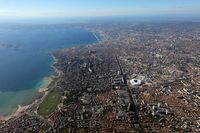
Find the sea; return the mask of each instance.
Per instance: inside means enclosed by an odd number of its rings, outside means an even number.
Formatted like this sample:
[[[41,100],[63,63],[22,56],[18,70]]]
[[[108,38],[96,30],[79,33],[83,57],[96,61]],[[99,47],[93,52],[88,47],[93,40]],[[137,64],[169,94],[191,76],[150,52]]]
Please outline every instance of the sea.
[[[89,44],[95,43],[97,40],[96,36],[91,32],[84,29],[74,28],[54,28],[50,27],[40,28],[22,28],[24,27],[16,28],[11,28],[8,27],[4,28],[0,28],[0,115],[6,116],[10,115],[16,111],[18,106],[26,102],[33,100],[38,94],[38,89],[48,84],[48,77],[51,75],[56,74],[51,66],[53,62],[53,60],[50,53],[56,50],[78,46],[83,46]]]

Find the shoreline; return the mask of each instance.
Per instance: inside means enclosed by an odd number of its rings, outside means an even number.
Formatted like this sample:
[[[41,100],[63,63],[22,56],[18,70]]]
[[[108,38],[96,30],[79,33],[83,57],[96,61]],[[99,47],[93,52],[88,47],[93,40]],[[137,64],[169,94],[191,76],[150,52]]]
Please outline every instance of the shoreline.
[[[3,122],[13,119],[20,117],[23,113],[34,105],[38,105],[38,103],[41,103],[45,98],[51,90],[50,91],[51,83],[61,76],[62,72],[57,69],[54,65],[58,62],[58,58],[57,60],[54,55],[52,53],[50,54],[52,59],[53,59],[53,64],[49,67],[52,67],[57,75],[55,75],[53,74],[47,77],[45,77],[41,80],[48,80],[48,84],[43,87],[40,87],[35,90],[37,90],[36,92],[38,96],[42,94],[43,95],[39,98],[34,99],[33,97],[31,104],[30,102],[30,104],[26,104],[24,103],[20,104],[17,106],[17,110],[11,114],[6,116],[2,115],[0,115],[0,122]],[[24,104],[26,105],[23,105]],[[37,111],[36,112],[37,114]]]
[[[101,40],[96,34],[96,32],[92,31],[93,36],[96,38],[97,42]]]
[[[88,28],[85,29],[87,30],[92,33],[92,34],[95,38],[96,40],[95,44],[104,39],[101,33],[97,32],[99,31],[94,29]]]
[[[23,105],[18,105],[18,107],[15,113],[12,114],[7,116],[1,116],[0,114],[0,122],[3,121],[7,121],[13,118],[18,117],[32,105],[21,106]]]
[[[41,87],[37,88],[37,93],[38,93],[37,95],[41,94],[43,95],[39,98],[34,99],[34,97],[31,103],[26,105],[27,104],[23,105],[23,103],[19,105],[18,106],[16,111],[10,115],[6,116],[4,116],[0,115],[0,122],[5,122],[9,120],[18,118],[19,117],[27,110],[33,106],[36,105],[38,106],[45,98],[51,90],[50,89],[52,85],[52,81],[53,82],[57,79],[62,75],[62,71],[58,70],[54,65],[58,63],[58,59],[54,56],[52,52],[51,51],[50,55],[53,60],[53,62],[50,67],[52,67],[53,68],[56,75],[53,74],[47,77],[43,77],[46,78],[47,78],[49,82],[46,87]],[[99,41],[102,39],[97,36],[95,31],[93,30],[89,30],[95,38],[96,40],[95,44]],[[33,112],[37,114],[37,110],[36,110]],[[90,44],[91,45],[94,43]]]
[[[52,75],[50,76],[54,78],[58,78],[62,75],[62,71],[58,70],[55,66],[58,62],[58,59],[52,54],[54,53],[50,53],[50,55],[53,60],[53,64],[51,66],[54,70],[56,74],[59,74],[55,76],[56,75]]]

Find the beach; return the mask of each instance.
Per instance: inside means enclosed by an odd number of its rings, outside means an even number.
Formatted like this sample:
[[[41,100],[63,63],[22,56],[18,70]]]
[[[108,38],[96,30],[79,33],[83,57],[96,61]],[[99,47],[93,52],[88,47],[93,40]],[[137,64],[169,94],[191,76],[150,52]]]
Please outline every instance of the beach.
[[[29,109],[35,101],[39,101],[48,94],[52,87],[48,87],[53,85],[55,80],[63,73],[55,67],[57,60],[53,55],[52,52],[59,49],[67,48],[85,45],[93,43],[97,41],[97,39],[93,33],[89,31],[81,29],[36,29],[32,30],[22,29],[13,30],[9,29],[0,29],[0,32],[4,33],[2,37],[0,33],[0,39],[1,39],[3,44],[5,42],[8,44],[18,45],[22,46],[18,49],[13,48],[5,49],[4,48],[0,49],[0,74],[0,120],[7,120],[13,117],[18,115],[25,110]],[[9,64],[9,66],[5,68],[4,64]],[[40,45],[46,42],[45,45]]]
[[[14,119],[15,118],[19,117],[21,114],[22,113],[26,111],[31,105],[28,105],[24,106],[18,105],[18,108],[16,112],[9,116],[0,116],[0,121],[6,121],[12,118]]]
[[[43,94],[41,95],[43,96],[38,99],[38,98],[32,100],[32,103],[30,100],[30,104],[27,104],[27,106],[25,102],[24,104],[26,105],[18,105],[18,106],[15,112],[14,112],[10,115],[5,116],[1,115],[0,116],[0,121],[6,121],[13,118],[18,117],[27,110],[33,106],[37,105],[35,106],[39,105],[47,95],[49,93],[51,86],[50,88],[52,81],[53,83],[54,79],[53,76],[55,75],[50,75],[52,76],[46,77],[42,80],[44,81],[45,79],[45,84],[44,84],[39,88],[38,88],[36,93],[39,95]],[[55,77],[58,78],[58,76]]]

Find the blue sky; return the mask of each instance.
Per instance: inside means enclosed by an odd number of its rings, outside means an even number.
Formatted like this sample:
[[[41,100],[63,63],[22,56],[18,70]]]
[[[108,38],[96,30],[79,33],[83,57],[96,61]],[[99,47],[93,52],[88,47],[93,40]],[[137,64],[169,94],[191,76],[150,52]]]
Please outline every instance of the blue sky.
[[[27,17],[63,17],[70,16],[68,17],[77,16],[103,16],[124,15],[143,15],[166,14],[189,14],[200,15],[200,0],[0,0],[0,18]]]

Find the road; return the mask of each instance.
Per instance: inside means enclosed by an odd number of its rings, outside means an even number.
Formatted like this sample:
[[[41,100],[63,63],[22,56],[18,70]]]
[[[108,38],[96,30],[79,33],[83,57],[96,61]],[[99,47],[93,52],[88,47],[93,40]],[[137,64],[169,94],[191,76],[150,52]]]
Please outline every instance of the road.
[[[132,106],[134,111],[134,115],[135,113],[134,118],[134,124],[138,124],[139,126],[139,130],[138,128],[139,133],[145,133],[144,129],[140,120],[139,115],[138,109],[135,101],[132,96],[132,92],[129,87],[128,84],[126,75],[124,73],[123,68],[117,56],[116,55],[116,60],[120,70],[122,76],[124,81],[125,87],[129,95],[130,106]]]

